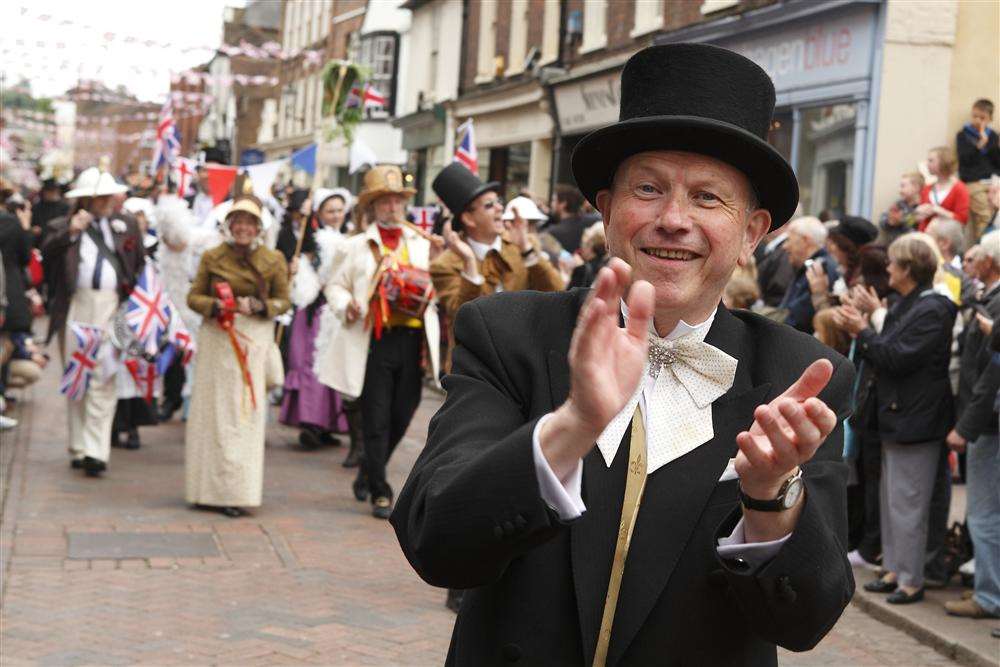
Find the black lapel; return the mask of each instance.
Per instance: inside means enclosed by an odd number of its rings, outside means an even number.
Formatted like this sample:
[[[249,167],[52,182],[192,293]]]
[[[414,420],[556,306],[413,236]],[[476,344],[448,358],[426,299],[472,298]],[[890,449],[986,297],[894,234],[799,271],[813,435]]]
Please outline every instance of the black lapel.
[[[752,374],[753,358],[746,328],[739,319],[720,306],[706,341],[739,360],[733,388],[713,404],[714,439],[649,475],[625,569],[609,650],[608,665],[614,665],[620,660],[662,593],[700,520],[704,508],[727,465],[736,452],[735,435],[751,426],[754,408],[765,400],[770,384],[753,386]],[[617,503],[619,514],[609,532],[613,533],[620,515],[621,499],[620,494]],[[600,589],[598,607],[602,606],[607,579],[605,575],[605,588]],[[584,480],[586,485],[587,472],[585,467]],[[585,498],[590,513],[589,498]]]

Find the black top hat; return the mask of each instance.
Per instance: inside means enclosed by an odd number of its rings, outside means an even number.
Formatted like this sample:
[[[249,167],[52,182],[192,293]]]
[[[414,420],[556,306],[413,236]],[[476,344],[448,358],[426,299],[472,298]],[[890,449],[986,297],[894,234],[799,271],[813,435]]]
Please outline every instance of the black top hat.
[[[457,220],[473,201],[485,192],[491,191],[499,193],[500,189],[500,183],[494,181],[483,183],[478,176],[459,163],[453,162],[444,168],[437,176],[432,183],[432,188]]]
[[[632,56],[623,68],[619,122],[591,133],[580,140],[572,155],[572,169],[578,185],[589,201],[595,205],[598,190],[610,187],[615,171],[622,161],[634,154],[657,150],[687,151],[719,159],[742,171],[750,180],[761,206],[771,212],[773,229],[786,223],[795,211],[799,195],[798,184],[792,169],[782,156],[766,142],[775,103],[774,85],[765,71],[748,59],[734,52],[712,45],[680,43],[648,47]]]
[[[830,230],[830,233],[838,233],[846,237],[859,248],[862,246],[875,240],[878,234],[878,231],[874,224],[864,218],[855,216],[846,216],[837,223],[837,225]]]

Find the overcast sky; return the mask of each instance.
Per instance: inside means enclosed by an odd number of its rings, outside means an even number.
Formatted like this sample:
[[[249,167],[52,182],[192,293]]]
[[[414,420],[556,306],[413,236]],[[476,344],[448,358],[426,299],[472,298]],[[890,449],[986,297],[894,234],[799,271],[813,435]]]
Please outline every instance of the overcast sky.
[[[211,49],[181,52],[182,47],[217,46],[221,39],[224,7],[243,6],[246,0],[6,0],[0,4],[0,64],[6,85],[11,85],[24,77],[30,79],[34,94],[49,96],[60,94],[75,84],[78,78],[101,80],[112,88],[122,83],[143,101],[162,102],[169,88],[171,71],[178,71],[198,65],[212,57]],[[169,48],[141,44],[146,40],[177,45]],[[134,43],[123,43],[123,36],[134,38]],[[62,50],[55,46],[60,41],[66,45]],[[72,21],[76,25],[65,25],[63,21]],[[109,41],[105,33],[116,35]],[[39,15],[49,15],[46,21]]]

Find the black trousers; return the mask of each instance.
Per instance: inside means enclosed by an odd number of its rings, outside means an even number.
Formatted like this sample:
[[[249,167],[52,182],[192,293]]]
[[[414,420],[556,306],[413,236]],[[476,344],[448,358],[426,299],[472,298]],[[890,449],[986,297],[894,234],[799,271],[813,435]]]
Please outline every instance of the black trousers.
[[[422,329],[399,327],[383,331],[381,340],[372,339],[366,366],[365,379],[360,399],[364,434],[364,458],[361,471],[367,476],[370,492],[374,498],[380,496],[394,496],[386,478],[386,465],[392,453],[404,435],[420,402],[422,382],[420,363],[424,333]]]
[[[184,367],[182,360],[183,354],[176,354],[167,369],[164,375],[163,392],[163,402],[175,406],[180,406],[182,402],[182,392],[186,378]]]
[[[929,513],[928,528],[927,553],[928,561],[934,561],[939,555],[942,550],[948,530],[948,520],[950,512],[951,496],[951,476],[947,459],[949,450],[946,446],[942,445],[939,456]]]
[[[880,509],[881,441],[877,433],[864,433],[859,434],[860,451],[857,464],[859,479],[857,490],[859,503],[861,510],[857,515],[859,523],[851,528],[853,546],[868,562],[877,562],[881,555]]]

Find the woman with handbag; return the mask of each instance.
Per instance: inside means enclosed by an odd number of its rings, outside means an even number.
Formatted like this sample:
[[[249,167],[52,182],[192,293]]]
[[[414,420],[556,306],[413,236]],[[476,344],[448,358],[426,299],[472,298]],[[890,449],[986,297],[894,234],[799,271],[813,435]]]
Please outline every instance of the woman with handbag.
[[[281,254],[262,245],[263,228],[260,203],[252,196],[236,199],[226,217],[224,232],[226,242],[204,253],[187,299],[189,307],[204,317],[198,336],[199,364],[195,375],[186,433],[186,500],[198,507],[211,507],[230,517],[242,516],[247,508],[261,505],[267,400],[266,391],[269,358],[273,356],[274,317],[290,309],[287,265]]]

